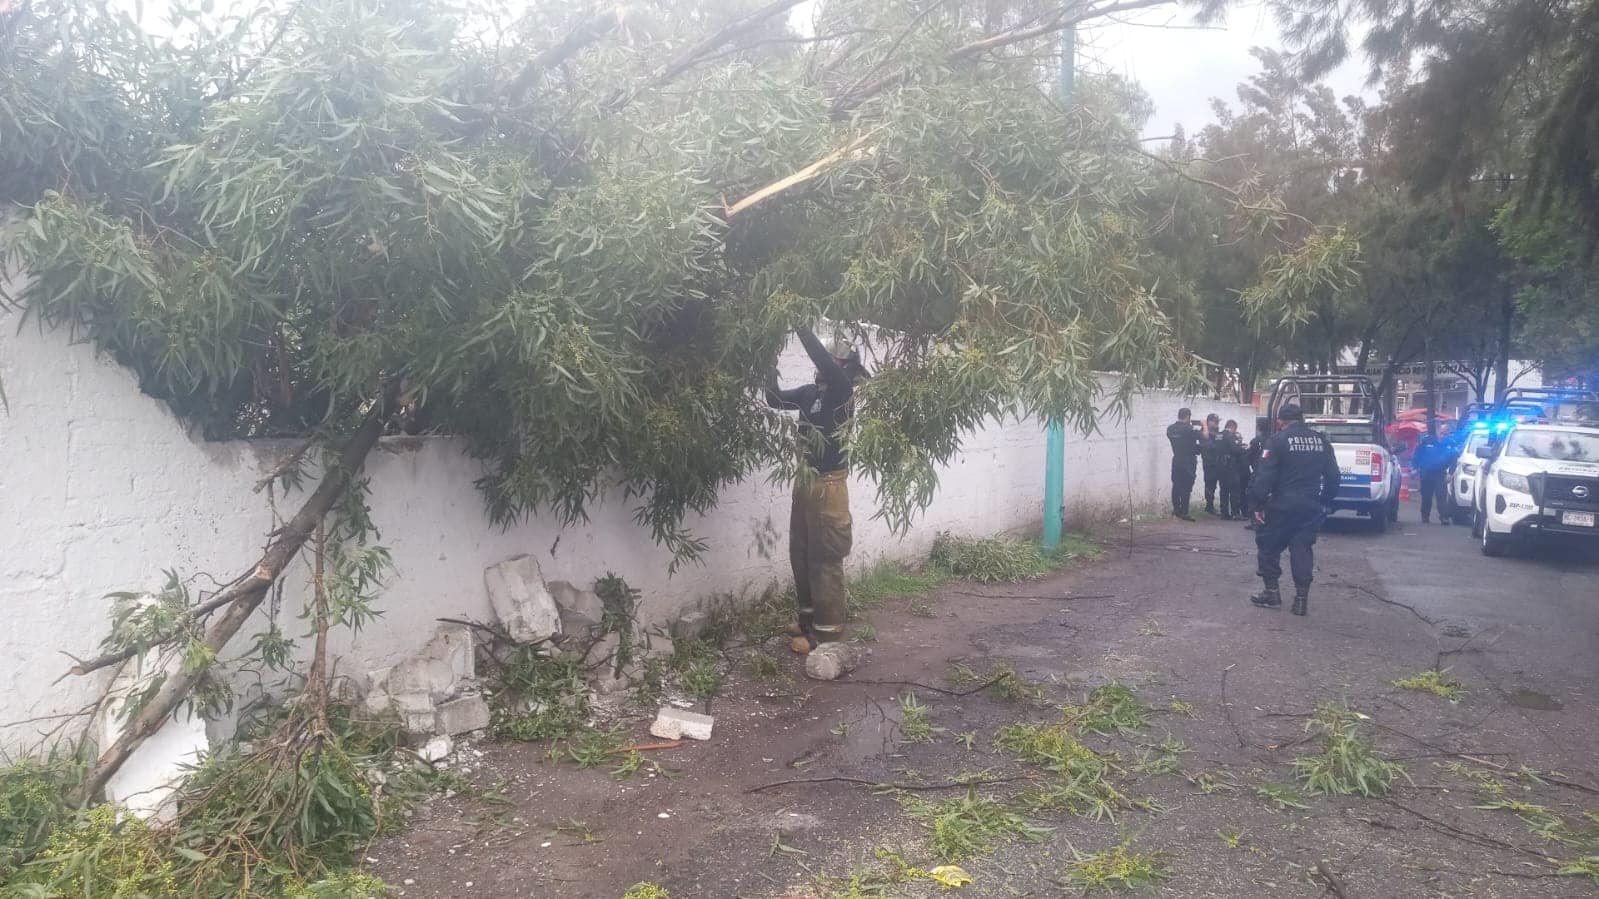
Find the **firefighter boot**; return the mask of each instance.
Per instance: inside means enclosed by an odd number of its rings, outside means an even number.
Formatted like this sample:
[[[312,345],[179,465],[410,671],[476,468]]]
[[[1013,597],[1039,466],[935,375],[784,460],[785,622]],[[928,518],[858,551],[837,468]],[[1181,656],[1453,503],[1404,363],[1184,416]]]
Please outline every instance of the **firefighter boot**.
[[[1298,616],[1303,616],[1307,615],[1308,596],[1310,588],[1310,584],[1296,584],[1295,591],[1295,595],[1291,609],[1291,613]]]
[[[1264,586],[1260,593],[1250,596],[1249,601],[1258,607],[1275,609],[1280,608],[1282,601],[1277,581],[1263,580]]]

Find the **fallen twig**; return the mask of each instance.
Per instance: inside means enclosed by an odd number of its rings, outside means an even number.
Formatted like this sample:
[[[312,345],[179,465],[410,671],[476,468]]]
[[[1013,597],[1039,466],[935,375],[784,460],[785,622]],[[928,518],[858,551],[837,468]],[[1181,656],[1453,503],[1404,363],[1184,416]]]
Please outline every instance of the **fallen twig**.
[[[1235,667],[1236,663],[1225,668],[1221,671],[1220,688],[1220,698],[1226,719],[1230,726],[1237,740],[1239,748],[1246,748],[1247,744],[1242,734],[1239,726],[1233,714],[1232,709],[1227,697],[1227,674]]]
[[[683,746],[686,742],[682,740],[675,740],[641,744],[637,744],[620,747],[609,751],[611,755],[628,753],[669,749]]]
[[[849,683],[868,685],[899,685],[915,687],[954,697],[964,697],[980,692],[996,683],[1001,679],[996,677],[969,689],[960,691],[952,690],[914,681],[849,679]]]
[[[1007,783],[1028,779],[1028,775],[1016,775],[1006,777],[977,780],[956,780],[935,784],[910,784],[878,781],[844,776],[833,776],[817,778],[782,780],[747,789],[744,793],[756,793],[783,786],[805,784],[815,784],[835,782],[848,783],[878,788],[911,791],[920,791],[949,789]]]
[[[1424,821],[1431,829],[1486,848],[1497,848],[1522,853],[1542,860],[1547,857],[1542,853],[1483,834],[1458,828],[1451,824],[1433,817],[1390,798],[1383,798],[1379,800]]]
[[[1331,868],[1325,860],[1318,860],[1313,868],[1328,890],[1339,899],[1348,899],[1349,895],[1346,887],[1342,880]]]

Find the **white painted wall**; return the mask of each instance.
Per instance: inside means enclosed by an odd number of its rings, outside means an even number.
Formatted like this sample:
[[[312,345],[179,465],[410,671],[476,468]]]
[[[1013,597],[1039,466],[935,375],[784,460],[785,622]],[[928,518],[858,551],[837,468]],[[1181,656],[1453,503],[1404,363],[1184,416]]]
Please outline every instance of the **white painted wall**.
[[[292,445],[281,441],[207,443],[192,436],[164,405],[140,393],[131,373],[60,332],[44,333],[31,321],[19,329],[16,313],[0,313],[0,378],[10,409],[0,413],[0,675],[0,746],[16,749],[35,743],[56,721],[14,722],[72,711],[97,698],[105,681],[94,677],[56,679],[71,666],[65,653],[89,657],[107,631],[108,592],[159,589],[165,569],[228,580],[253,561],[274,521],[266,496],[250,488]],[[711,593],[744,591],[786,578],[787,491],[757,479],[726,491],[713,516],[691,524],[714,546],[707,563],[668,575],[669,554],[654,545],[619,498],[595,505],[589,524],[566,530],[542,518],[505,530],[489,526],[473,482],[481,471],[453,439],[385,439],[368,463],[373,514],[398,568],[381,601],[384,616],[354,637],[341,636],[335,647],[343,673],[390,664],[427,643],[440,616],[489,620],[483,568],[520,552],[537,555],[547,578],[586,585],[610,570],[643,590],[642,616],[662,620]],[[915,528],[900,538],[871,516],[873,486],[855,482],[856,565],[923,554],[939,529],[969,534],[1036,528],[1042,515],[1043,433],[1035,423],[1011,421],[970,436],[964,454],[944,471],[938,498]],[[1105,423],[1102,434],[1068,440],[1067,514],[1117,512],[1164,502],[1168,492],[1169,453],[1162,433],[1183,400],[1169,393],[1144,394],[1130,419]],[[288,578],[279,617],[290,635],[299,635],[304,564]],[[1213,410],[1247,425],[1254,413],[1245,407],[1193,400],[1197,415]],[[809,377],[809,364],[796,352],[784,360],[786,384]],[[298,498],[279,498],[280,509],[291,515]]]

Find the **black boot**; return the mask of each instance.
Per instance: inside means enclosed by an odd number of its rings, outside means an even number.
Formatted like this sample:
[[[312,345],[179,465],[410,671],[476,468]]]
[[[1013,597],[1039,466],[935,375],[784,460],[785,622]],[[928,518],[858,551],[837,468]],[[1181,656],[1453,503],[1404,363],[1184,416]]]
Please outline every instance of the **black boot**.
[[[1295,595],[1291,609],[1291,613],[1298,616],[1303,616],[1307,615],[1308,596],[1310,588],[1310,584],[1296,584]]]
[[[1260,593],[1250,596],[1249,601],[1258,607],[1275,609],[1280,607],[1282,602],[1277,581],[1266,580]]]

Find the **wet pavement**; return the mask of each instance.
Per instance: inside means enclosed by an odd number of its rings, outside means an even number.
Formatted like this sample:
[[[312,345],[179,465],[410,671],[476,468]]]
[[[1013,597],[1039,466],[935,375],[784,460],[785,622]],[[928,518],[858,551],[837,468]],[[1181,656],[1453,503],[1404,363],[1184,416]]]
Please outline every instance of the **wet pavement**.
[[[549,761],[543,745],[491,745],[470,777],[508,800],[488,807],[465,796],[430,803],[407,834],[374,847],[375,870],[407,897],[524,896],[616,899],[635,881],[662,883],[675,899],[839,895],[837,878],[882,868],[873,850],[884,846],[923,868],[941,862],[929,852],[926,828],[872,783],[947,784],[971,774],[1024,781],[982,788],[982,795],[1010,803],[1036,774],[993,746],[993,731],[1009,722],[1058,720],[1057,706],[1112,680],[1132,686],[1152,712],[1150,726],[1136,733],[1084,741],[1117,756],[1123,792],[1150,800],[1156,811],[1123,810],[1110,822],[1059,814],[1034,818],[1052,831],[1042,843],[1006,844],[962,862],[975,878],[965,896],[1054,896],[1072,859],[1128,840],[1158,854],[1170,877],[1157,892],[1173,896],[1517,897],[1597,895],[1599,884],[1554,873],[1578,849],[1537,834],[1512,812],[1482,809],[1481,780],[1503,783],[1517,801],[1538,804],[1578,828],[1599,796],[1599,557],[1565,547],[1495,560],[1481,555],[1466,529],[1420,524],[1411,502],[1398,526],[1379,536],[1362,519],[1335,518],[1318,543],[1318,577],[1308,619],[1251,607],[1244,598],[1255,587],[1252,538],[1237,523],[1212,520],[1114,525],[1098,533],[1105,559],[1040,581],[1000,586],[949,584],[921,606],[889,606],[872,613],[879,636],[862,668],[836,684],[809,683],[787,658],[789,676],[776,682],[733,681],[710,705],[718,720],[713,741],[653,754],[673,775],[627,779]],[[1385,756],[1405,764],[1409,779],[1388,797],[1304,797],[1305,809],[1275,808],[1257,792],[1264,785],[1293,782],[1292,759],[1316,750],[1304,717],[1326,701],[1342,702],[1370,717],[1362,732]],[[1004,662],[1045,687],[1046,703],[1005,702],[988,691],[960,696],[944,678],[956,661],[982,672]],[[1390,684],[1434,667],[1447,669],[1468,691],[1458,704]],[[900,698],[914,692],[937,731],[932,743],[905,743]],[[1177,773],[1139,772],[1136,762],[1169,736],[1184,743]],[[901,883],[881,895],[936,895],[927,883]],[[591,840],[571,837],[573,818],[592,829]],[[939,800],[960,793],[934,787],[914,794]],[[1538,780],[1514,776],[1524,765],[1541,773]]]

